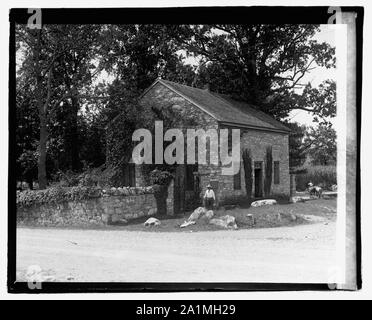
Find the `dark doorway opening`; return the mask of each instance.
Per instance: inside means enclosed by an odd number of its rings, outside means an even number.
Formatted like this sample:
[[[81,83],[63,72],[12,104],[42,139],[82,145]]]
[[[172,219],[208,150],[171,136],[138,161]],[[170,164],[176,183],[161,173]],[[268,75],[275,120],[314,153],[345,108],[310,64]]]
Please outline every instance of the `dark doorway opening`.
[[[177,214],[183,213],[185,210],[185,173],[186,175],[185,165],[177,165],[175,172],[174,187],[174,213]]]
[[[256,198],[260,198],[263,197],[262,182],[263,181],[262,162],[255,162],[254,177],[255,188],[255,192],[254,194]]]

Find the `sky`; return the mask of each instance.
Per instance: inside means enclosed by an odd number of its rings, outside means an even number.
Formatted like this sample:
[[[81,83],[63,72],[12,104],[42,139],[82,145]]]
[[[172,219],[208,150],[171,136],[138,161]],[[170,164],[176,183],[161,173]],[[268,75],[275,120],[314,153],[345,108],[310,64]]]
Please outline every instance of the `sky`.
[[[316,87],[324,81],[328,79],[336,80],[336,68],[330,69],[323,67],[317,67],[304,76],[301,83],[306,84],[309,82],[311,83],[313,87]],[[330,45],[335,47],[335,30],[334,25],[329,24],[325,24],[320,26],[320,31],[315,35],[313,39],[321,43],[324,42],[329,43]],[[308,126],[312,126],[317,125],[312,122],[313,116],[309,113],[305,111],[299,110],[295,110],[290,113],[288,118],[292,122],[297,122]],[[192,57],[184,59],[186,64],[197,65],[199,61]]]
[[[310,82],[314,88],[325,80],[330,79],[336,80],[336,68],[329,69],[321,67],[317,67],[316,69],[312,70],[303,78],[302,83],[306,83]],[[314,36],[314,39],[320,42],[326,42],[335,47],[335,41],[336,43],[335,34],[335,30],[334,25],[329,24],[325,24],[320,27],[321,31]],[[315,125],[312,121],[312,115],[305,111],[299,110],[295,110],[290,113],[288,118],[292,122],[296,122],[310,126]]]

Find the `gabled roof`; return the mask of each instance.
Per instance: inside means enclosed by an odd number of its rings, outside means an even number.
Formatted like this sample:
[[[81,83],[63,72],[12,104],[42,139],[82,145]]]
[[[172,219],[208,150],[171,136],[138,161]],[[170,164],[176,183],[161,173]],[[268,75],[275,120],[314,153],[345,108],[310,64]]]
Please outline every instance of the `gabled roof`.
[[[244,102],[237,101],[232,99],[226,95],[217,94],[208,90],[195,88],[166,80],[158,79],[141,95],[143,96],[154,86],[159,82],[174,92],[186,99],[197,107],[210,115],[215,119],[222,124],[240,127],[244,127],[259,130],[279,132],[288,134],[291,130],[283,124],[263,112]]]

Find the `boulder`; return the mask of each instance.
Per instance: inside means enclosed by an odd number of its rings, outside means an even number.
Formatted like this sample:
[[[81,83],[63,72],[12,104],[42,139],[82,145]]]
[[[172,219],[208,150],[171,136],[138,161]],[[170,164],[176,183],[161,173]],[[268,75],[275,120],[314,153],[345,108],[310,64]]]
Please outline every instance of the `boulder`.
[[[213,218],[214,214],[213,210],[208,210],[205,214],[204,216],[208,219],[209,219],[209,220]]]
[[[258,207],[266,205],[276,205],[277,203],[277,201],[273,199],[263,199],[265,200],[260,200],[252,202],[251,206],[254,207]]]
[[[184,223],[180,225],[180,228],[184,228],[188,226],[196,224],[196,221],[185,221]]]
[[[198,207],[198,208],[194,210],[194,211],[190,216],[187,221],[195,221],[199,219],[206,211],[206,209],[202,207]]]
[[[227,229],[234,229],[234,230],[238,228],[234,217],[230,215],[226,215],[221,217],[212,219],[208,222],[211,224]]]
[[[144,222],[144,226],[159,226],[161,224],[160,220],[159,220],[155,218],[151,217],[152,218],[147,219],[145,223]]]

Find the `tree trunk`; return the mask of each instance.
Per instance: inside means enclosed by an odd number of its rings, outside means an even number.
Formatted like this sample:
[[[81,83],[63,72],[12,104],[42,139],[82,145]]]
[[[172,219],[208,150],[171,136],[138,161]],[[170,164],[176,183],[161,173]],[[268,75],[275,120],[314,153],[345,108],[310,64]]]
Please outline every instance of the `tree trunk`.
[[[46,122],[46,116],[42,106],[41,111],[39,108],[40,130],[39,147],[38,168],[38,177],[39,189],[46,189],[47,185],[46,164],[46,155],[47,135],[48,137]]]
[[[70,137],[69,135],[71,147],[70,154],[71,168],[74,172],[80,169],[79,149],[79,145],[78,122],[79,100],[75,97],[71,97],[72,106],[72,110],[70,128]]]
[[[46,108],[47,100],[44,104],[43,99],[43,94],[42,71],[40,66],[41,44],[41,28],[37,34],[37,43],[34,54],[35,60],[36,87],[36,98],[38,107],[40,124],[39,150],[38,161],[38,177],[39,189],[45,189],[47,186],[46,163],[46,153],[47,135],[48,137],[47,129]],[[50,77],[48,80],[48,95],[50,92]]]

